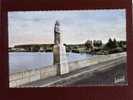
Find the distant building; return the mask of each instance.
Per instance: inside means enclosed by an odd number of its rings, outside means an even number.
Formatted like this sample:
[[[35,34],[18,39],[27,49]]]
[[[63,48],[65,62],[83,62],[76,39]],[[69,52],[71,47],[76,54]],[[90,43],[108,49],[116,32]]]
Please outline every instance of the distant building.
[[[22,52],[27,51],[23,48],[17,48],[13,47],[8,49],[10,50],[8,51],[13,52]]]
[[[39,51],[42,52],[44,52],[45,51],[43,47],[40,47]]]

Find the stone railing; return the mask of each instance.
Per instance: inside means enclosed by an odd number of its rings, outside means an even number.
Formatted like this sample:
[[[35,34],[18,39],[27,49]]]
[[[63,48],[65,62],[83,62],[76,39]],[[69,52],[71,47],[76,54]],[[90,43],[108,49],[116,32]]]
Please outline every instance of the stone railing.
[[[14,73],[10,74],[9,79],[10,77],[10,87],[17,87],[24,84],[38,80],[43,79],[45,79],[49,77],[56,76],[57,74],[57,68],[58,64],[54,65],[52,65],[45,67],[37,69],[29,70],[21,72]],[[116,53],[118,54],[102,55],[98,55],[94,57],[91,58],[78,61],[70,62],[68,64],[69,68],[69,72],[85,67],[100,63],[101,62],[109,61],[110,60],[117,59],[117,58],[126,56],[126,53]]]
[[[57,74],[57,65],[52,65],[50,66],[49,66],[42,68],[29,70],[21,72],[14,73],[10,74],[10,78],[9,76],[10,80],[10,87],[12,87],[16,86],[14,87],[24,84],[38,80],[43,79],[54,76],[58,75]]]
[[[117,58],[126,56],[126,55],[125,51],[124,53],[113,54],[107,55],[98,55],[94,57],[93,57],[90,59],[86,59],[78,61],[72,62],[69,63],[69,71],[73,71],[77,69],[83,68],[84,67],[89,66],[103,62],[115,59],[117,59]]]

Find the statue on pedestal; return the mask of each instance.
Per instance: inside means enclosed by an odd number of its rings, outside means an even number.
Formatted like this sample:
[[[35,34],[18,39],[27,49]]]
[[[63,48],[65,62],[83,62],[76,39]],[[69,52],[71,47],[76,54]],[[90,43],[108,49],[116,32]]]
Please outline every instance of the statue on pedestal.
[[[54,58],[54,64],[57,64],[58,65],[57,72],[58,75],[61,75],[69,72],[69,70],[67,60],[66,51],[65,47],[62,42],[62,34],[60,29],[60,25],[59,21],[57,21],[55,22],[54,33],[54,44],[55,42],[53,50]]]

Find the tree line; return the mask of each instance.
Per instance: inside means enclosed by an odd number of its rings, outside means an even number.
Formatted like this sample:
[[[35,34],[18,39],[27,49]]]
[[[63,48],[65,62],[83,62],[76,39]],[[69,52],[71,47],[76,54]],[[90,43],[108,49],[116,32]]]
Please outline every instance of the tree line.
[[[107,43],[103,43],[102,40],[88,40],[85,42],[81,44],[64,44],[65,48],[66,46],[66,51],[69,52],[83,53],[87,53],[102,54],[106,54],[120,52],[126,51],[126,41],[118,41],[114,38],[115,39],[109,38]],[[31,44],[27,45],[17,45],[12,48],[11,47],[9,51],[16,51],[20,52],[18,51],[33,52],[52,52],[53,50],[53,48],[54,44]]]

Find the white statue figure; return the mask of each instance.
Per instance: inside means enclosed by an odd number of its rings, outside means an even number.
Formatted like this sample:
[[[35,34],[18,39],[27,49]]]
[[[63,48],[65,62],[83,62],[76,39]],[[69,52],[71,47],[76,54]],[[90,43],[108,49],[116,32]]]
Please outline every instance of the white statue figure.
[[[57,74],[59,75],[64,74],[69,72],[69,70],[67,60],[66,52],[65,45],[64,47],[62,40],[63,42],[62,35],[60,28],[60,24],[59,21],[57,21],[55,22],[54,33],[54,44],[55,42],[53,50],[54,56],[54,64],[58,64],[58,69]]]

